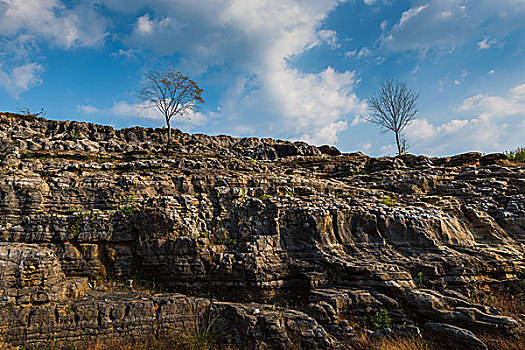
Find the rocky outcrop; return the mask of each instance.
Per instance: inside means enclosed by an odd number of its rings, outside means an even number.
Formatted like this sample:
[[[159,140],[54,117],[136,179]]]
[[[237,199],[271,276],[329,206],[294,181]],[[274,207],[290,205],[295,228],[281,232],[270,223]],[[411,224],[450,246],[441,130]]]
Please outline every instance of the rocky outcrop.
[[[511,337],[521,332],[523,320],[502,315],[494,308],[474,304],[468,296],[471,289],[486,283],[514,283],[523,278],[525,269],[525,167],[506,164],[501,154],[487,155],[472,153],[446,158],[414,156],[371,158],[359,153],[345,154],[330,146],[316,147],[300,142],[187,134],[177,131],[174,149],[165,154],[166,130],[137,128],[117,130],[101,125],[56,121],[5,114],[0,116],[0,296],[0,332],[5,340],[16,345],[40,345],[49,341],[64,342],[89,341],[113,336],[136,337],[142,334],[182,333],[211,316],[225,335],[237,345],[263,349],[308,348],[316,349],[352,347],[358,327],[374,328],[370,319],[381,310],[387,310],[394,334],[422,334],[483,347],[475,332],[491,332]],[[100,289],[101,279],[117,287],[127,280],[152,286],[154,294],[124,287]]]
[[[117,291],[89,286],[87,278],[66,278],[62,272],[58,260],[52,251],[35,245],[0,243],[0,263],[4,293],[0,301],[2,319],[0,325],[1,335],[13,346],[44,346],[52,344],[98,341],[105,339],[128,337],[140,338],[150,335],[181,333],[201,327],[210,320],[219,320],[217,325],[237,343],[262,348],[275,348],[297,346],[320,348],[339,348],[338,342],[311,317],[301,312],[262,305],[221,302],[171,293],[141,293],[133,291],[131,286],[126,290]]]

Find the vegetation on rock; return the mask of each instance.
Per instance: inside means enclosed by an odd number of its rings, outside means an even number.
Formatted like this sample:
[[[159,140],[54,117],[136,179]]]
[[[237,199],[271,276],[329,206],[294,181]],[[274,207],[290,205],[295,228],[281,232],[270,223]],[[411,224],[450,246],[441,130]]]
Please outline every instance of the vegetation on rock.
[[[514,150],[508,151],[506,152],[508,160],[512,162],[521,163],[525,163],[525,147],[519,147]]]

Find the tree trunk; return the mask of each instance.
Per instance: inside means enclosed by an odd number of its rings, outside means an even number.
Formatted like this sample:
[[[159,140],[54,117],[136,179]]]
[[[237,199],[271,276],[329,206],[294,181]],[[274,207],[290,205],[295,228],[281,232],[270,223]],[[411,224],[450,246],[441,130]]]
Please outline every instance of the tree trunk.
[[[402,151],[399,137],[399,132],[397,131],[395,131],[396,142],[397,144],[398,152],[398,156],[402,155]]]
[[[167,150],[169,152],[171,140],[171,131],[170,120],[168,119],[166,119],[167,126],[168,132]]]

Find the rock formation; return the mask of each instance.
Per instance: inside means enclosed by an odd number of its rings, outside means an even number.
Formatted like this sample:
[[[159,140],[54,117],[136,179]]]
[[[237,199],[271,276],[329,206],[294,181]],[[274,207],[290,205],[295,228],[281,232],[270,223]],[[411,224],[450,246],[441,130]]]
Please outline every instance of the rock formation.
[[[6,113],[0,115],[0,340],[12,346],[34,346],[92,341],[109,337],[136,337],[149,334],[181,333],[205,319],[214,319],[232,344],[259,349],[352,349],[359,327],[374,329],[370,318],[385,309],[391,321],[385,332],[433,337],[450,348],[483,349],[487,347],[478,337],[483,331],[513,337],[523,333],[525,317],[507,317],[493,307],[476,304],[469,296],[473,288],[490,283],[505,283],[523,287],[525,264],[525,167],[505,164],[505,155],[470,153],[444,158],[407,155],[400,157],[371,158],[360,153],[345,154],[330,146],[315,147],[301,142],[177,133],[171,153],[164,152],[167,135],[164,129],[133,128],[118,130],[106,126],[66,121],[55,121]]]

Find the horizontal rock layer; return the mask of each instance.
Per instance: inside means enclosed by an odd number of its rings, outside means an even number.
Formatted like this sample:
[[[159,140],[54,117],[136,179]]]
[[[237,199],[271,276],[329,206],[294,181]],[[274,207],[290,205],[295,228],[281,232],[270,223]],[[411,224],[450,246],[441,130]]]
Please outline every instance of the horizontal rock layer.
[[[41,344],[51,339],[66,341],[93,340],[108,336],[134,336],[167,332],[183,332],[211,314],[235,343],[264,348],[289,348],[294,344],[311,348],[346,348],[355,340],[355,323],[370,326],[371,315],[386,308],[394,331],[401,334],[444,333],[443,341],[482,342],[466,330],[494,332],[510,336],[519,333],[524,321],[500,315],[496,309],[471,303],[467,291],[483,283],[518,283],[523,280],[525,264],[525,167],[507,164],[503,154],[484,155],[471,153],[445,158],[406,155],[394,158],[370,158],[360,153],[344,154],[332,147],[317,147],[298,142],[222,136],[191,135],[177,132],[173,148],[165,154],[166,131],[136,128],[119,130],[92,124],[53,121],[7,114],[0,116],[0,303],[4,303],[0,328],[5,341],[22,345]],[[150,295],[135,291],[104,291],[96,287],[98,280],[128,281],[151,285],[167,293]]]

